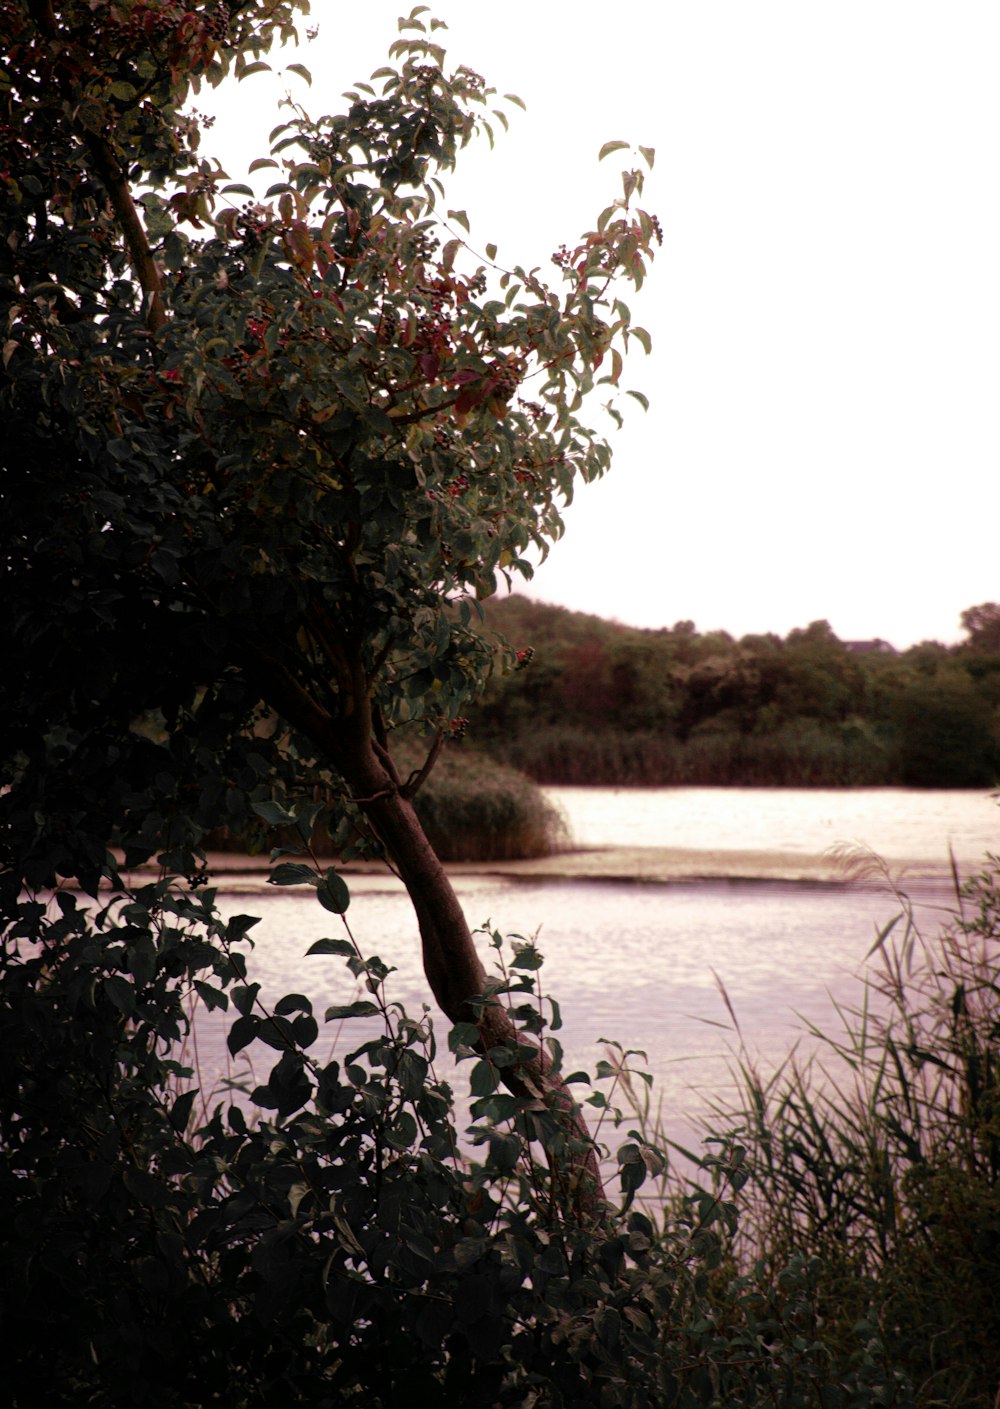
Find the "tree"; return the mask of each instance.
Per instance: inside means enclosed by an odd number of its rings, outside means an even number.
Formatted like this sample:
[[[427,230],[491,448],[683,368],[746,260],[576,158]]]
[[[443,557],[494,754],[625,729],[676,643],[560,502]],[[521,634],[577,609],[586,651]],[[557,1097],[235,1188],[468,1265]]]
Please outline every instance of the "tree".
[[[961,623],[969,638],[967,645],[969,650],[983,654],[1000,654],[1000,605],[992,602],[988,602],[964,610],[961,614]]]
[[[525,267],[500,268],[492,245],[476,256],[462,211],[441,215],[442,180],[471,139],[505,117],[479,75],[447,67],[434,22],[412,15],[385,66],[355,90],[344,113],[315,118],[295,106],[254,168],[274,170],[262,200],[200,151],[200,122],[183,107],[193,85],[253,75],[273,40],[292,36],[297,3],[9,1],[4,6],[1,300],[4,320],[0,502],[4,588],[4,907],[30,939],[41,939],[48,921],[18,900],[71,879],[93,896],[104,883],[127,895],[126,868],[156,857],[167,874],[203,879],[202,837],[215,826],[297,825],[304,849],[317,818],[350,850],[380,852],[404,879],[418,918],[429,985],[451,1021],[476,1024],[481,1051],[498,1054],[515,1037],[504,1008],[487,997],[486,975],[459,903],[415,815],[412,798],[464,705],[513,654],[476,633],[480,601],[561,533],[560,503],[609,465],[607,442],[578,413],[598,385],[615,394],[627,343],[649,344],[616,289],[641,285],[660,227],[639,207],[642,171],[625,171],[622,192],[578,243],[555,254],[555,287]],[[521,1048],[503,1076],[521,1095],[548,1088],[567,1114],[575,1108],[540,1051]],[[284,861],[273,879],[313,884],[327,909],[343,911],[349,894],[338,874]],[[393,764],[392,736],[404,726],[427,734],[427,763],[404,779]],[[133,1005],[142,986],[133,973],[118,1000]]]

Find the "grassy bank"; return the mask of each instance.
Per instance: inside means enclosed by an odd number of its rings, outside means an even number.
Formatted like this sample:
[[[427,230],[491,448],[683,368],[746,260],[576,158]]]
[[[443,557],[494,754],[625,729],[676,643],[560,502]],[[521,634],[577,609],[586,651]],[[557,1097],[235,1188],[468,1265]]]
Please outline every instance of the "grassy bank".
[[[568,842],[565,821],[534,783],[522,773],[465,747],[447,750],[417,795],[414,804],[429,839],[443,861],[517,860],[548,856],[564,848]]]
[[[545,785],[640,786],[708,786],[867,787],[892,785],[899,777],[889,750],[880,740],[854,724],[831,729],[806,721],[783,726],[768,734],[750,735],[722,727],[683,739],[651,731],[617,729],[613,726],[588,729],[570,724],[550,725],[491,741],[493,756]]]

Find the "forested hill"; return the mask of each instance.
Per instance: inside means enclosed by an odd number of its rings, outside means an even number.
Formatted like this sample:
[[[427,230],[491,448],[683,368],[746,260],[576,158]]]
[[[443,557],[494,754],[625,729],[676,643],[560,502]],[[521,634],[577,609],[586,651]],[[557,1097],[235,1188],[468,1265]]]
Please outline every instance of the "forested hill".
[[[885,642],[841,642],[824,620],[790,632],[784,639],[768,634],[734,639],[725,632],[699,633],[689,621],[661,630],[643,630],[515,596],[489,602],[486,623],[521,651],[525,667],[493,680],[471,723],[476,744],[540,782],[578,784],[989,787],[1000,782],[1000,607],[990,603],[962,614],[969,639],[953,648],[929,641],[899,653]]]

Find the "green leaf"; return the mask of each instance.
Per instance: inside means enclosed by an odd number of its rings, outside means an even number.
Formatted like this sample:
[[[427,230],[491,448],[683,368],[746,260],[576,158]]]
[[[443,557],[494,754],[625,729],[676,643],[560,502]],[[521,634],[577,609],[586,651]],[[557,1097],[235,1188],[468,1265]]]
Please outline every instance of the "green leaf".
[[[236,71],[237,80],[241,81],[246,77],[259,72],[271,72],[271,66],[263,61],[258,60],[242,67],[238,65]]]
[[[526,111],[526,106],[523,100],[518,96],[512,93],[507,93],[504,96],[507,101]]]
[[[294,817],[283,805],[273,800],[263,800],[261,801],[252,801],[251,806],[254,812],[271,826],[288,825],[294,823]]]
[[[449,209],[447,213],[449,218],[454,219],[467,233],[471,232],[468,218],[465,210],[453,210]]]
[[[328,1022],[336,1020],[377,1015],[380,1011],[377,1005],[367,1000],[360,1000],[344,1005],[335,1005],[328,1008],[325,1013],[324,1020]]]
[[[497,246],[492,243],[486,243],[485,250],[487,259],[493,262],[496,260],[498,251]]]
[[[629,145],[626,141],[609,141],[602,146],[599,153],[599,160],[603,160],[608,155],[620,150],[628,149]]]
[[[639,341],[647,355],[651,353],[651,338],[647,330],[641,327],[631,327],[629,330],[629,336],[633,336]]]
[[[648,399],[643,393],[633,390],[629,390],[627,394],[637,400],[642,406],[644,410],[649,411],[649,403]]]
[[[221,194],[234,194],[245,195],[251,197],[255,194],[251,187],[242,183],[231,183],[221,188]]]
[[[257,1031],[257,1037],[267,1045],[279,1051],[283,1051],[294,1045],[295,1040],[291,1025],[286,1018],[275,1016],[260,1019]]]
[[[247,169],[249,174],[259,170],[269,168],[281,169],[279,163],[272,158],[257,158],[251,162]]]
[[[470,1023],[456,1023],[450,1031],[448,1037],[448,1044],[451,1051],[456,1052],[463,1048],[475,1048],[479,1040],[479,1032],[477,1027]]]
[[[310,945],[306,952],[306,956],[317,955],[337,955],[345,957],[355,957],[356,952],[354,947],[348,940],[329,938],[323,938]]]
[[[284,1015],[294,1012],[304,1012],[309,1013],[312,1009],[310,1000],[304,995],[296,993],[283,996],[274,1006],[274,1012],[278,1015]]]
[[[168,1201],[168,1191],[166,1183],[155,1175],[138,1168],[127,1166],[123,1175],[124,1186],[138,1203],[147,1207],[165,1207]]]
[[[304,65],[300,63],[293,63],[286,66],[286,71],[294,73],[303,78],[310,87],[312,84],[312,76],[308,68]]]
[[[472,1069],[470,1076],[470,1091],[473,1097],[489,1096],[495,1091],[498,1083],[498,1075],[496,1069],[487,1061],[480,1059]]]
[[[171,1107],[170,1114],[171,1124],[176,1131],[183,1134],[187,1128],[193,1103],[198,1094],[198,1088],[194,1088],[177,1096]]]
[[[135,1011],[135,991],[133,985],[126,979],[115,975],[104,978],[103,987],[106,995],[114,1006],[126,1016],[130,1016]]]
[[[274,868],[268,878],[268,884],[280,886],[288,886],[308,884],[314,886],[318,884],[319,878],[313,868],[303,863],[283,862]]]
[[[260,1023],[259,1017],[255,1014],[245,1014],[236,1019],[227,1037],[227,1045],[231,1055],[235,1055],[247,1046],[256,1038]]]
[[[232,1002],[237,1011],[244,1015],[248,1015],[252,1010],[260,990],[260,983],[251,983],[251,984],[234,986],[231,991]]]
[[[350,905],[350,894],[347,886],[343,879],[333,868],[329,868],[317,885],[317,897],[321,905],[330,912],[337,914],[344,914]]]
[[[155,974],[157,966],[157,956],[154,942],[150,935],[143,935],[126,948],[126,961],[128,969],[136,981],[137,986],[142,987],[151,981]]]
[[[646,147],[639,144],[638,150],[646,162],[648,167],[652,169],[654,165],[655,157],[655,149],[652,147]]]
[[[228,1008],[229,1002],[228,996],[221,990],[200,980],[195,980],[194,987],[199,997],[209,1011],[220,1009],[224,1011]]]

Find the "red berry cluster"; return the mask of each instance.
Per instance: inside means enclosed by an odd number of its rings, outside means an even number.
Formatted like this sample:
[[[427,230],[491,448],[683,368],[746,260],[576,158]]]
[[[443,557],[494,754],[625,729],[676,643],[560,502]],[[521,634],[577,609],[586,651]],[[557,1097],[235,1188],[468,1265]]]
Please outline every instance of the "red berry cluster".
[[[516,364],[506,359],[495,362],[490,368],[489,375],[495,384],[493,395],[503,400],[508,400],[512,396],[520,382],[520,374]]]
[[[380,342],[391,342],[398,332],[400,323],[398,310],[392,305],[384,305],[380,311],[379,322],[377,331]]]
[[[468,489],[470,481],[466,475],[460,474],[450,481],[447,487],[449,498],[453,500],[460,496]]]
[[[416,231],[407,241],[414,261],[422,263],[432,258],[440,246],[440,240],[425,229]]]
[[[516,657],[515,670],[518,671],[525,669],[529,666],[534,657],[535,651],[534,647],[528,647],[516,650]]]
[[[174,35],[183,16],[184,12],[181,6],[166,0],[166,3],[151,3],[135,6],[126,18],[120,18],[112,11],[108,18],[108,28],[117,32],[126,43],[132,46],[143,43],[152,44]]]
[[[236,221],[236,230],[240,233],[239,248],[241,252],[249,253],[259,249],[266,235],[272,227],[272,222],[269,216],[259,208],[247,203],[243,207]]]
[[[430,314],[420,319],[413,341],[413,347],[418,350],[441,351],[451,351],[451,331],[453,323],[453,317],[446,309],[448,301],[446,294],[435,289],[424,288],[419,291],[428,294],[431,310]]]

